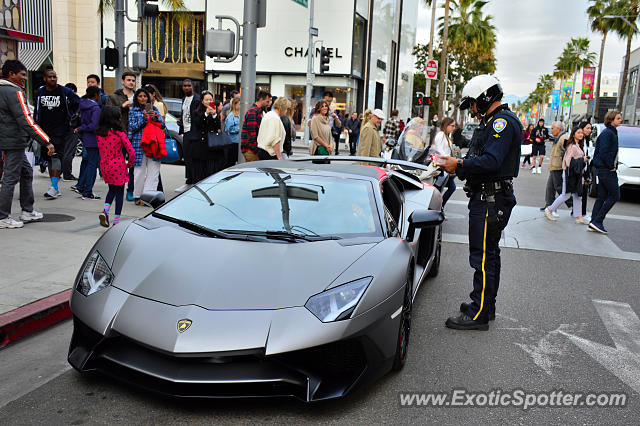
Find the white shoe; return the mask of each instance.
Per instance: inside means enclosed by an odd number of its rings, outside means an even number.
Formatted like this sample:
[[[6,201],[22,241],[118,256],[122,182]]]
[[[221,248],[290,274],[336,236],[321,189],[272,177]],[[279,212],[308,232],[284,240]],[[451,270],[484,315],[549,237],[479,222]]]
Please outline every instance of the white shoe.
[[[557,218],[553,216],[552,212],[549,207],[547,207],[544,212],[546,218],[551,221],[557,221]]]
[[[9,229],[22,228],[24,225],[24,223],[19,221],[14,220],[14,219],[9,216],[9,217],[0,220],[0,229]]]
[[[537,174],[541,174],[541,167],[538,167],[537,170]]]
[[[560,216],[558,212],[557,214],[557,211],[552,211],[551,213],[553,217],[558,218]]]
[[[47,199],[54,199],[58,198],[61,194],[62,193],[58,190],[56,190],[52,187],[50,187],[44,195],[44,198]]]
[[[175,189],[175,192],[178,193],[182,193],[184,192],[192,186],[188,184],[185,184]]]
[[[531,170],[532,174],[536,174],[537,172],[537,171],[536,167],[532,167]]]
[[[44,218],[43,214],[34,210],[31,212],[22,211],[21,215],[20,216],[20,220],[24,222],[24,223],[36,221],[41,220]]]
[[[578,224],[589,225],[590,221],[590,217],[588,220],[586,216],[581,217],[583,218],[578,218],[575,220],[576,224]]]

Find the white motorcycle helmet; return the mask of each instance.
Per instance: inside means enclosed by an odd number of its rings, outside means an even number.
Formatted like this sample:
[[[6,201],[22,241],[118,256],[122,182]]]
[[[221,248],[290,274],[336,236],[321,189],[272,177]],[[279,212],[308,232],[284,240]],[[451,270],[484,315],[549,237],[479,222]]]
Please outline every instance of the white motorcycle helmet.
[[[482,117],[486,114],[489,108],[494,102],[502,99],[503,91],[499,81],[494,76],[487,74],[483,74],[472,78],[464,87],[462,93],[462,98],[459,106],[460,110],[465,110],[470,108],[472,102],[475,101],[479,113]]]

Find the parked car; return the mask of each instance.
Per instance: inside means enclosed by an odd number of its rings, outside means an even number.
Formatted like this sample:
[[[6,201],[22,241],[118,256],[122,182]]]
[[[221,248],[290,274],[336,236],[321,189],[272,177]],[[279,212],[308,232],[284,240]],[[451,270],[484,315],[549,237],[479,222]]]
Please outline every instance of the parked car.
[[[167,112],[165,119],[165,123],[166,127],[172,138],[176,140],[179,154],[181,161],[183,158],[183,135],[179,134],[179,127],[177,123],[177,119],[171,112]]]
[[[634,126],[622,125],[617,128],[619,149],[618,154],[618,161],[617,174],[620,187],[634,186],[636,187],[640,186],[640,127]],[[588,155],[591,159],[595,150],[595,141],[605,127],[604,123],[593,124],[593,132],[591,138],[591,145],[587,150]],[[595,168],[591,167],[590,172],[592,178],[589,193],[591,197],[597,197],[597,176]]]
[[[168,112],[176,118],[181,117],[182,113],[182,99],[176,98],[163,98],[167,106]]]
[[[472,139],[473,133],[478,126],[480,124],[476,123],[468,123],[466,124],[465,124],[462,131],[462,135],[467,139],[470,141]]]
[[[68,355],[68,362],[80,372],[99,372],[158,393],[184,397],[292,396],[307,402],[337,398],[404,366],[407,356],[413,301],[424,279],[438,274],[441,252],[442,197],[438,189],[405,172],[344,163],[351,160],[395,164],[427,171],[426,166],[377,158],[328,156],[321,159],[332,164],[315,164],[307,157],[284,162],[275,160],[242,163],[210,176],[164,205],[161,193],[144,193],[142,198],[158,209],[145,217],[113,227],[102,236],[88,254],[76,278],[70,302],[74,329]]]

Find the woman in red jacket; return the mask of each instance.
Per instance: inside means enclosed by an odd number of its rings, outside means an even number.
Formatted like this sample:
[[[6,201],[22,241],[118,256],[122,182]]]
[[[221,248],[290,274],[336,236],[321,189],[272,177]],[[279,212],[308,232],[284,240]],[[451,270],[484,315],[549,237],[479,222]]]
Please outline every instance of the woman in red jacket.
[[[531,137],[531,133],[533,130],[534,125],[530,123],[527,127],[523,134],[523,138],[522,145],[529,145],[533,143],[533,141]],[[525,155],[522,164],[521,168],[525,168],[525,163],[529,163],[529,168],[531,168],[531,155],[529,154],[530,155]]]

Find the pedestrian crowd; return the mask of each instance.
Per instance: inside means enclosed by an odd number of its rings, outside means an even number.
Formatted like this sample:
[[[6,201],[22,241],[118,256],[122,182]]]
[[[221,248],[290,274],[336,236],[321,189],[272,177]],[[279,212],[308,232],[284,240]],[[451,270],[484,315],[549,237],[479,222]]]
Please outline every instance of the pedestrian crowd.
[[[122,87],[108,96],[100,86],[100,77],[95,74],[87,75],[85,92],[79,95],[76,84],[59,85],[56,71],[51,68],[45,71],[42,85],[35,93],[32,113],[24,93],[27,75],[25,66],[14,59],[3,64],[0,82],[0,149],[2,156],[0,163],[0,228],[20,228],[27,222],[43,219],[43,214],[34,210],[33,177],[34,167],[49,175],[49,187],[43,195],[44,199],[53,200],[63,196],[60,181],[74,182],[70,189],[84,200],[101,200],[101,195],[93,191],[99,175],[109,187],[98,219],[101,226],[110,227],[119,222],[125,200],[144,207],[142,194],[149,191],[163,191],[161,165],[168,154],[168,147],[172,139],[166,128],[167,105],[157,87],[152,84],[136,87],[136,74],[126,71],[121,76]],[[255,102],[242,118],[240,114],[240,94],[235,90],[224,104],[208,90],[195,94],[192,80],[185,79],[182,84],[181,113],[177,121],[182,140],[181,152],[185,167],[185,183],[175,190],[180,193],[206,177],[235,164],[240,150],[246,161],[290,158],[297,131],[294,118],[298,102],[282,97],[276,98],[266,91],[259,91]],[[311,135],[310,154],[315,155],[338,155],[343,134],[351,155],[380,157],[384,141],[398,139],[405,125],[395,109],[382,127],[385,116],[381,109],[367,110],[363,114],[332,110],[333,93],[326,92],[310,112],[307,123]],[[16,220],[10,216],[14,189],[19,182],[21,214]],[[82,158],[78,177],[72,174],[73,158],[81,152]]]
[[[607,214],[620,197],[616,171],[617,167],[618,143],[617,128],[622,122],[621,114],[617,111],[608,111],[604,119],[604,127],[595,141],[591,140],[594,125],[585,121],[573,128],[570,132],[566,131],[563,122],[557,120],[551,124],[550,131],[546,128],[544,119],[540,119],[535,127],[531,124],[527,125],[522,136],[522,152],[524,157],[521,164],[522,168],[529,167],[533,174],[541,174],[543,160],[546,153],[545,142],[550,141],[551,145],[548,166],[548,176],[545,188],[545,206],[540,209],[549,221],[556,222],[560,216],[556,210],[564,203],[570,210],[576,224],[587,225],[589,231],[607,234],[603,222]],[[597,198],[590,216],[587,211],[587,197],[593,184],[597,186]],[[588,147],[594,143],[593,159],[588,156]],[[597,176],[597,182],[592,182],[593,176]]]

